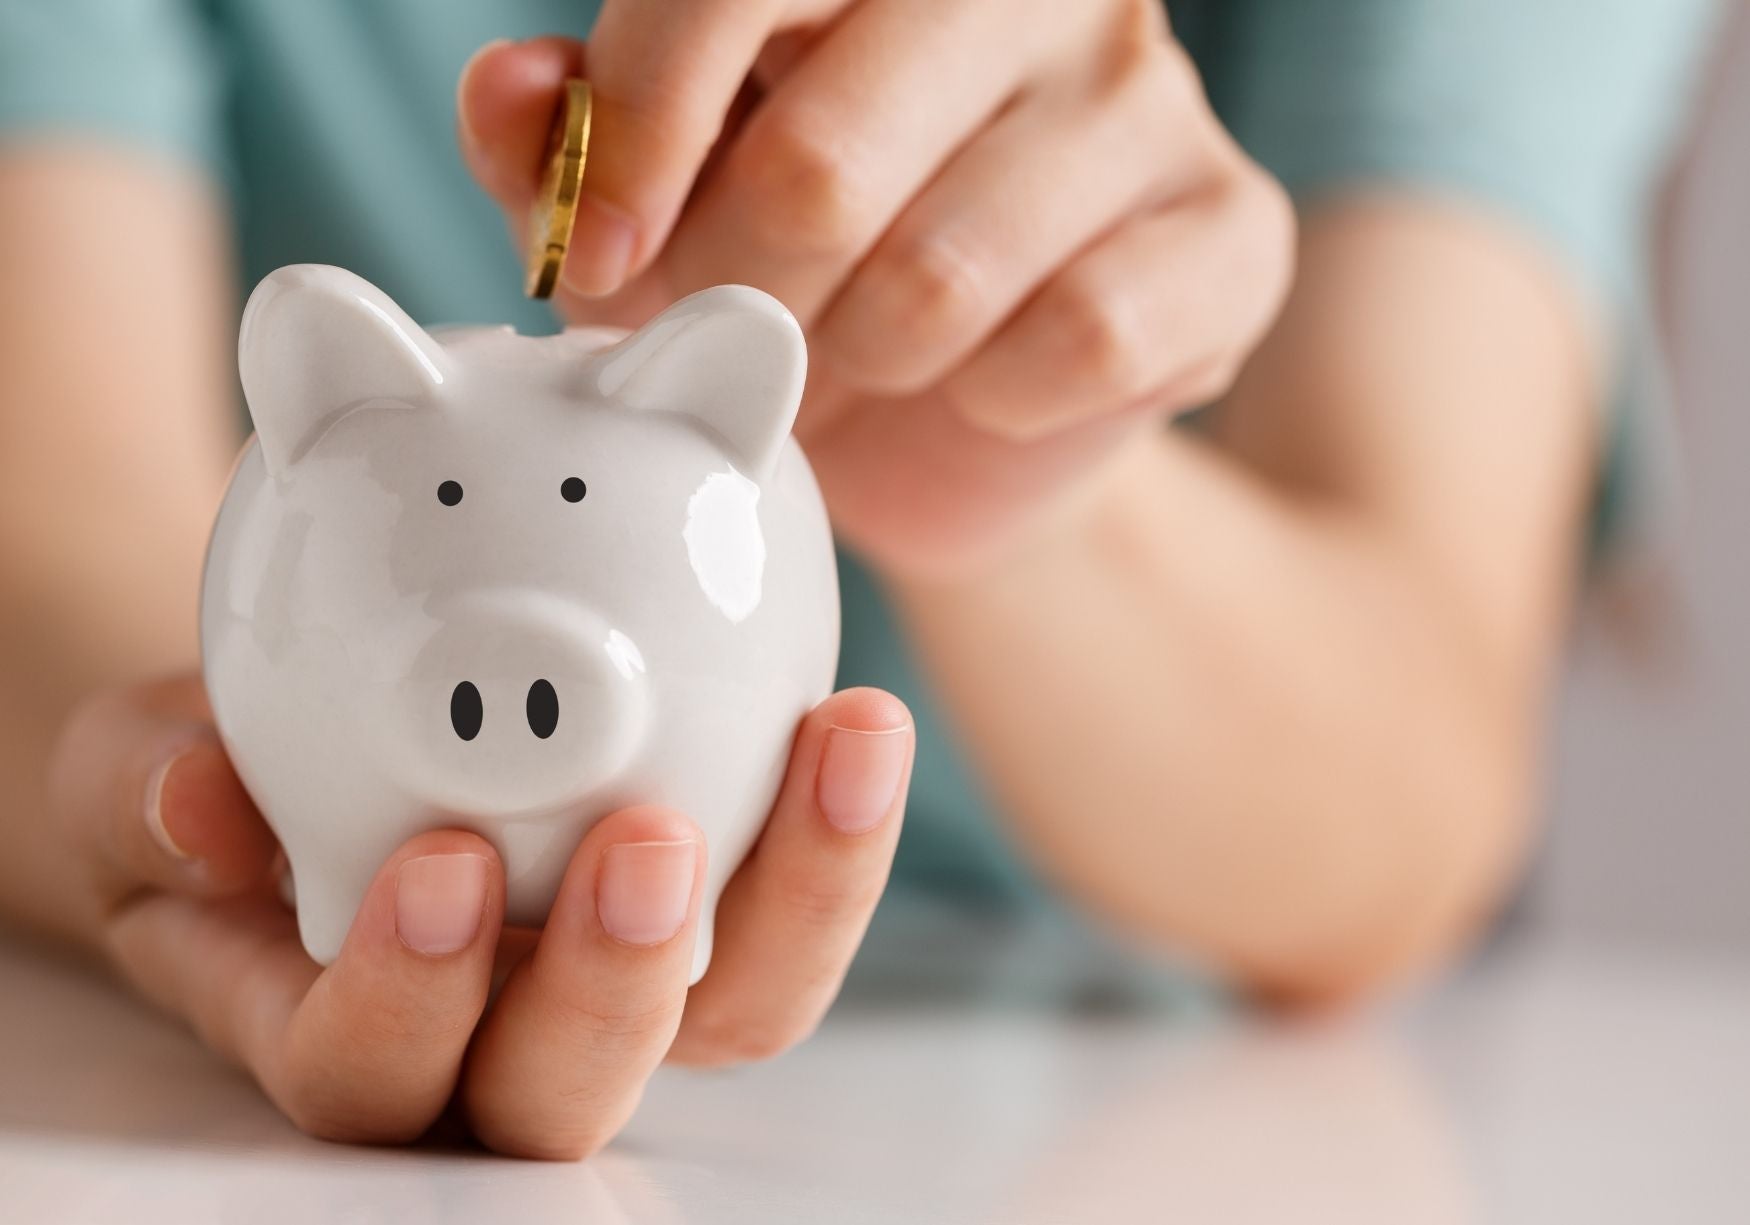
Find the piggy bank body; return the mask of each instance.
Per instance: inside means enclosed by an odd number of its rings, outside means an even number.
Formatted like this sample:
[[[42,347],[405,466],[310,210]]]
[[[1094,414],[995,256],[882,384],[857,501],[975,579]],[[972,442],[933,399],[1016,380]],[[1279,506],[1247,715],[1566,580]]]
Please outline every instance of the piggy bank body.
[[[798,326],[775,301],[751,289],[724,286],[685,300],[633,335],[589,329],[535,339],[501,328],[425,332],[369,283],[335,268],[300,266],[276,271],[251,296],[240,340],[240,366],[257,433],[237,464],[210,545],[202,601],[203,666],[217,726],[242,779],[286,849],[304,946],[321,963],[335,958],[370,880],[399,844],[425,828],[469,827],[494,842],[504,858],[509,923],[540,924],[583,832],[603,814],[634,803],[663,803],[688,813],[706,833],[709,866],[695,977],[707,964],[715,900],[761,827],[783,777],[797,721],[830,691],[838,652],[837,578],[830,532],[813,476],[790,434],[806,365]]]

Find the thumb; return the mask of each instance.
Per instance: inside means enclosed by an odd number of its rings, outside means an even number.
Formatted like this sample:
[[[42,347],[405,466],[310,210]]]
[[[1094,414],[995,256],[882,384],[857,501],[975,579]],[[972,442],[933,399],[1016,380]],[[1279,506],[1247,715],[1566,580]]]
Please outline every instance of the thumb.
[[[552,121],[566,76],[588,75],[593,91],[592,133],[578,215],[562,280],[575,292],[596,297],[614,292],[646,266],[667,237],[779,13],[780,0],[680,0],[656,5],[640,0],[607,0],[588,46],[558,37],[488,45],[464,68],[458,87],[459,129],[466,159],[477,179],[520,226],[539,179]]]
[[[200,896],[226,895],[250,888],[267,878],[278,844],[234,772],[206,712],[197,677],[184,677],[105,693],[89,700],[67,720],[50,765],[51,796],[62,834],[92,868],[101,896],[118,898],[144,885]]]
[[[480,186],[507,212],[514,226],[520,227],[540,180],[553,117],[562,97],[564,80],[583,73],[583,43],[554,35],[518,43],[504,38],[484,45],[465,63],[458,80],[457,101],[458,140],[465,163]]]

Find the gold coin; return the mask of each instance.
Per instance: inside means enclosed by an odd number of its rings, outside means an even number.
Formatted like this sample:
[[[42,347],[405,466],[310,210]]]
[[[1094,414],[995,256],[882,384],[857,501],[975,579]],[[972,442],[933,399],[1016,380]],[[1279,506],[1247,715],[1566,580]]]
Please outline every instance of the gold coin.
[[[592,108],[592,89],[587,81],[573,77],[565,82],[565,95],[553,127],[542,181],[529,212],[525,291],[532,298],[547,299],[556,287],[574,226],[589,143]]]

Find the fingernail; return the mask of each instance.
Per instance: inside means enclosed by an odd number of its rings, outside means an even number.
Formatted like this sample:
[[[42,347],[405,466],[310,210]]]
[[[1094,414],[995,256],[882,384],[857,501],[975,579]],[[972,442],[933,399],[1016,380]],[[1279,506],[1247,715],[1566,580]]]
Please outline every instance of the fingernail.
[[[513,42],[508,38],[499,38],[488,42],[476,50],[465,63],[458,74],[456,92],[456,110],[458,133],[464,148],[472,151],[478,147],[477,140],[468,120],[464,99],[468,81],[476,67],[490,53]]]
[[[185,749],[158,767],[150,777],[146,786],[144,819],[152,838],[167,853],[178,860],[187,861],[194,859],[193,854],[177,842],[165,823],[164,794],[171,774],[192,755],[192,750]]]
[[[661,944],[676,936],[685,922],[691,898],[697,858],[697,845],[691,840],[659,842],[627,843],[611,846],[603,855],[597,883],[597,912],[604,929],[617,940],[630,945],[647,946]]]
[[[636,237],[636,228],[631,218],[613,206],[586,192],[581,198],[561,279],[567,289],[582,296],[597,297],[613,293],[624,284],[631,264]]]
[[[449,954],[471,945],[481,926],[487,887],[487,862],[484,856],[468,853],[423,856],[405,861],[398,870],[396,888],[396,927],[399,938],[411,951],[428,956]]]
[[[834,726],[827,733],[817,780],[817,802],[826,820],[843,834],[863,834],[879,825],[891,807],[901,781],[909,749],[909,738],[904,727],[875,732]]]

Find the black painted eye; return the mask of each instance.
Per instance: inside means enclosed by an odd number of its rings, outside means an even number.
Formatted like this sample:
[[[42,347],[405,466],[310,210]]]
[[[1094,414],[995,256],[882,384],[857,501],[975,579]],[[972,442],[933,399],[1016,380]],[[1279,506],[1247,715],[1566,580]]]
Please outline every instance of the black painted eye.
[[[463,741],[471,741],[479,734],[483,720],[483,703],[478,689],[471,682],[463,681],[456,686],[452,693],[450,703],[450,717],[453,729]]]
[[[565,479],[562,483],[561,488],[562,497],[569,503],[577,503],[584,499],[588,490],[584,481],[580,478],[574,476]]]
[[[463,499],[463,487],[455,480],[445,480],[439,485],[437,493],[439,501],[446,506],[455,506]]]
[[[546,679],[539,679],[530,687],[526,702],[526,712],[530,727],[537,737],[543,739],[549,738],[555,732],[559,716],[558,697],[552,685]]]

